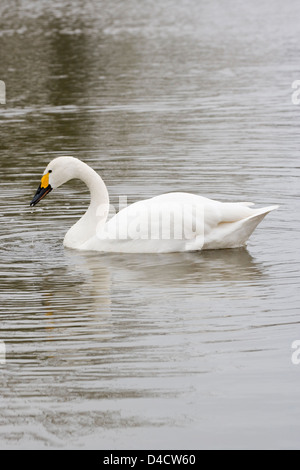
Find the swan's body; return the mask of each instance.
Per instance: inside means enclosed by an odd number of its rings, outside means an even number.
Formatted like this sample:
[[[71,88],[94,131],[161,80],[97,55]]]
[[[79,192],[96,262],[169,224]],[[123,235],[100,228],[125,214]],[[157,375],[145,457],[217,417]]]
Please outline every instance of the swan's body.
[[[109,199],[107,189],[101,177],[91,168],[81,161],[72,157],[58,157],[48,164],[39,188],[30,205],[35,205],[49,192],[71,179],[78,178],[85,182],[90,191],[91,201],[88,210],[83,216],[66,234],[64,240],[64,246],[82,250],[91,250],[103,252],[152,253],[191,251],[206,249],[236,248],[245,245],[250,235],[266,214],[279,206],[272,206],[254,210],[251,203],[224,203],[193,194],[178,192],[168,193],[135,203],[121,210],[108,221]]]

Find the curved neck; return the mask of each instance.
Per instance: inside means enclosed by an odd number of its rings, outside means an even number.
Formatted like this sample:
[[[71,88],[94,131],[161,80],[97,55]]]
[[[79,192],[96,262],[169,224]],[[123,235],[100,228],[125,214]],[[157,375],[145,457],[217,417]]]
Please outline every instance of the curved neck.
[[[91,198],[90,206],[97,206],[96,209],[98,209],[98,206],[105,205],[103,206],[109,205],[109,197],[108,192],[106,186],[104,182],[98,173],[97,173],[90,167],[82,161],[78,160],[77,167],[76,171],[77,175],[76,177],[80,179],[85,183],[88,188],[90,192]]]
[[[64,241],[64,245],[73,248],[77,248],[90,238],[96,235],[97,231],[105,224],[109,210],[109,195],[105,184],[99,174],[86,164],[80,160],[74,159],[76,163],[72,167],[72,175],[70,179],[77,178],[83,181],[89,189],[91,198],[90,204],[87,211],[75,225],[73,225],[66,235]]]

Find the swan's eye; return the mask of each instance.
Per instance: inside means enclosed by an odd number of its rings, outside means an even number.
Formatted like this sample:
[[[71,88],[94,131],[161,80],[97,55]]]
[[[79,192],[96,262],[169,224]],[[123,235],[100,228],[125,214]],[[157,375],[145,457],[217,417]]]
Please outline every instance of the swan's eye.
[[[48,173],[52,173],[52,170],[49,170]]]

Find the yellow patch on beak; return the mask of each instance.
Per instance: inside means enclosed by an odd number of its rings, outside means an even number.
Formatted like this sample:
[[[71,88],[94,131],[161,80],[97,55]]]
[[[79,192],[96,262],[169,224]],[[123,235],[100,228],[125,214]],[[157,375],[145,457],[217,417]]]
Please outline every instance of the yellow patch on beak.
[[[41,180],[41,188],[47,188],[49,185],[49,173],[48,173],[44,175]]]

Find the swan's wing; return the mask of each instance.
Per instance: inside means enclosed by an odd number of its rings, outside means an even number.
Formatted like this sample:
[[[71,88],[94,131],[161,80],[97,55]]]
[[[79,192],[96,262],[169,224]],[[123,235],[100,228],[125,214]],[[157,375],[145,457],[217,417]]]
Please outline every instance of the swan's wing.
[[[245,205],[243,206],[251,207],[255,205],[255,203],[249,202],[240,202],[237,204]]]
[[[187,201],[179,197],[159,197],[137,202],[122,210],[111,219],[105,226],[105,231],[110,239],[133,240],[192,240],[204,233],[204,206],[197,199]]]
[[[253,210],[243,203],[223,203],[188,193],[169,193],[149,199],[137,202],[123,209],[108,221],[96,236],[102,240],[118,241],[159,240],[165,240],[172,241],[179,240],[188,244],[184,248],[193,249],[193,243],[196,249],[200,249],[203,238],[218,227],[222,223],[236,222],[253,214]]]
[[[250,208],[251,203],[225,203],[186,193],[170,193],[135,203],[123,209],[108,221],[105,225],[101,225],[95,236],[83,244],[81,248],[86,250],[151,253],[200,250],[204,249],[234,247],[243,245],[258,223],[262,220],[266,213],[274,208],[254,209]]]
[[[121,210],[104,225],[98,227],[95,235],[80,247],[84,250],[90,250],[133,253],[134,252],[153,253],[200,250],[204,242],[204,203],[208,199],[186,193],[170,193],[135,203]]]

